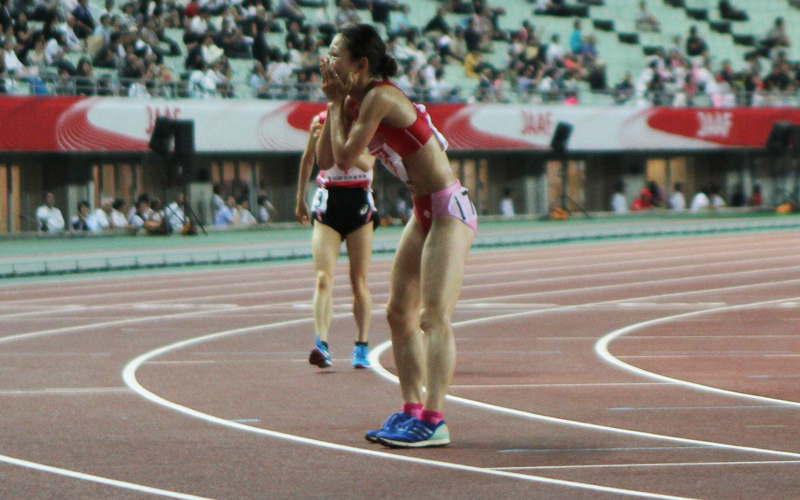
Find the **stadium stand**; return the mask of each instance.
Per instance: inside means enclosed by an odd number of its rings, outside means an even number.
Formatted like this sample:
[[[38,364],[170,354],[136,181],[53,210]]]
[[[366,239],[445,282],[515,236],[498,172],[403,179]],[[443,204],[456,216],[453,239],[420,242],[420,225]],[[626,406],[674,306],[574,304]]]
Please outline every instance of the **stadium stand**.
[[[746,14],[747,20],[723,18],[718,0],[647,0],[646,11],[658,21],[658,30],[642,30],[638,0],[568,0],[560,5],[573,15],[543,15],[534,0],[478,0],[466,1],[409,0],[408,19],[418,34],[410,48],[399,35],[396,54],[406,61],[402,85],[422,99],[457,99],[496,102],[550,102],[574,95],[582,103],[637,102],[620,98],[615,89],[628,73],[639,83],[640,98],[664,91],[673,96],[685,91],[696,94],[739,91],[782,92],[784,98],[792,98],[800,77],[798,42],[775,48],[765,47],[762,42],[779,17],[790,27],[800,22],[800,6],[796,0],[734,0],[731,5]],[[320,99],[320,92],[305,92],[305,75],[310,88],[318,85],[312,71],[298,69],[303,62],[313,61],[326,52],[326,44],[309,44],[307,53],[286,44],[287,25],[280,13],[285,0],[214,0],[194,2],[138,0],[126,11],[127,4],[116,5],[109,13],[119,20],[114,29],[119,32],[123,49],[117,49],[115,64],[102,68],[95,65],[93,77],[97,82],[88,93],[167,97],[211,97]],[[13,68],[5,53],[0,94],[54,94],[82,92],[76,71],[80,59],[97,55],[85,47],[98,45],[81,41],[80,50],[71,50],[46,37],[53,36],[49,20],[57,17],[59,29],[71,34],[70,15],[78,3],[74,0],[54,0],[49,6],[26,0],[7,0],[16,21],[18,11],[27,13],[30,36],[25,42],[15,39],[16,27],[7,29],[3,37],[6,51],[13,51],[26,68]],[[208,9],[217,33],[225,17],[235,23],[247,38],[247,57],[215,56],[213,50],[193,48],[196,40],[186,34],[193,14]],[[324,39],[323,18],[335,21],[337,5],[322,6],[312,1],[300,4],[306,39]],[[706,43],[711,82],[702,73],[706,60],[692,59],[683,71],[669,53],[673,47],[683,52],[692,26]],[[263,32],[269,51],[262,59],[272,91],[260,91],[250,88],[256,50],[251,43]],[[394,0],[358,0],[355,5],[362,22],[372,22],[373,14],[368,7],[373,1],[391,9],[384,31],[391,31],[401,11]],[[582,19],[582,37],[595,39],[597,55],[568,55],[575,19]],[[466,79],[462,61],[474,34],[482,52],[477,79]],[[443,18],[450,27],[450,33],[421,32],[442,6],[450,7]],[[27,63],[40,32],[46,39],[46,63]],[[663,82],[654,82],[647,72],[653,58],[661,56],[664,63]],[[525,47],[525,40],[518,38],[524,20],[531,22],[538,47]],[[143,62],[136,70],[125,70],[126,52],[138,54]],[[442,52],[441,45],[450,45],[452,57],[444,57],[441,66],[429,63],[431,56]],[[106,6],[99,0],[90,0],[89,9],[97,22]],[[566,54],[549,56],[553,35],[557,35]],[[719,73],[725,60],[730,60],[734,75],[724,82]],[[163,36],[176,42],[181,54],[176,54],[168,44],[155,38],[163,24]],[[293,72],[287,76],[279,63],[287,53]],[[786,63],[781,78],[770,77],[772,66]],[[444,94],[430,90],[433,84],[459,90]],[[521,64],[519,55],[528,50],[540,54]],[[777,101],[765,98],[738,102],[770,104]],[[201,70],[196,67],[199,53],[210,68]],[[694,82],[685,84],[686,72],[694,76]],[[728,85],[719,92],[715,82]],[[182,24],[170,25],[168,21],[180,19]]]

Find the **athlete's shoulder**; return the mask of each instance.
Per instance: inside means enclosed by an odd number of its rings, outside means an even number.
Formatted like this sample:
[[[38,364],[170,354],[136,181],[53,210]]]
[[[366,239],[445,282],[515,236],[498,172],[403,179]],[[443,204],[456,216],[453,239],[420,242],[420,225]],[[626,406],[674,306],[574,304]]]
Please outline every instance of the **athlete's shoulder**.
[[[380,114],[385,115],[389,114],[396,110],[403,110],[407,106],[414,105],[400,88],[388,82],[382,83],[380,85],[376,85],[367,93],[362,102],[362,108],[369,108],[376,111]]]

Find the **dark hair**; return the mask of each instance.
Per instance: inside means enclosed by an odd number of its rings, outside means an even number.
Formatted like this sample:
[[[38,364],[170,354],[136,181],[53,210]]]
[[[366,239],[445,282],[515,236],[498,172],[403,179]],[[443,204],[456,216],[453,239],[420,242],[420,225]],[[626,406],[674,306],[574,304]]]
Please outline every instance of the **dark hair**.
[[[77,207],[78,211],[80,211],[82,207],[90,208],[90,206],[89,202],[85,200],[82,200],[78,202]]]
[[[125,203],[125,201],[121,198],[116,198],[113,203],[112,206],[114,209],[119,210],[124,207]]]
[[[398,62],[386,50],[386,45],[378,33],[372,25],[362,24],[345,25],[339,31],[352,58],[357,60],[363,57],[368,59],[370,74],[374,76],[381,76],[385,79],[398,75]]]

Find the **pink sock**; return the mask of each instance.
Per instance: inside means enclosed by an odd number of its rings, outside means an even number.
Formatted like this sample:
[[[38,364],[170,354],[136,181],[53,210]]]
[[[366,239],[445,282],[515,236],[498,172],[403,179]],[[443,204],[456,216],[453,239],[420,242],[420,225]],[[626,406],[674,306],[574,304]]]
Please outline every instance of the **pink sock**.
[[[404,403],[402,409],[402,411],[410,415],[415,418],[420,418],[422,414],[423,410],[423,404],[419,403]]]
[[[420,419],[429,423],[435,425],[439,424],[443,419],[443,414],[439,412],[428,410],[422,410]]]

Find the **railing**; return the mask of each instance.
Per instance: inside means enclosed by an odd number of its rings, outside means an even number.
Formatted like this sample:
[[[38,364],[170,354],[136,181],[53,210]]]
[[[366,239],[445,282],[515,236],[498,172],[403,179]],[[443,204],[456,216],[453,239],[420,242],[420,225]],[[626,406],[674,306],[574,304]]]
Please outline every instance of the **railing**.
[[[640,93],[630,90],[614,90],[592,91],[585,88],[556,90],[544,92],[531,88],[520,90],[505,85],[500,87],[471,84],[449,86],[437,89],[414,87],[404,89],[411,99],[420,102],[533,104],[632,105],[651,105],[677,107],[800,107],[800,94],[796,91],[729,92],[710,95],[700,92],[687,93],[679,90]],[[132,98],[199,99],[222,98],[252,98],[325,102],[325,97],[318,84],[303,84],[265,85],[255,89],[241,81],[221,83],[209,88],[185,80],[133,79],[120,78],[110,74],[97,77],[82,77],[32,76],[0,78],[0,94],[13,95],[50,95],[123,96]]]

